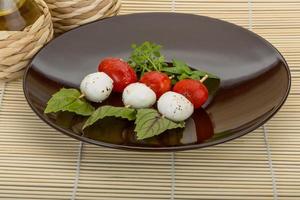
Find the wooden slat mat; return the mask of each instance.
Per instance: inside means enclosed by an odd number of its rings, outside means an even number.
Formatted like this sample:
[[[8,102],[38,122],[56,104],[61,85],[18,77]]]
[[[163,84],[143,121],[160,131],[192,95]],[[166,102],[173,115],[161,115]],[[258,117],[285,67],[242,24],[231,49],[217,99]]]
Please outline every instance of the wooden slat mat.
[[[286,58],[292,71],[293,80],[291,94],[287,102],[276,116],[263,127],[243,137],[225,144],[198,150],[172,153],[143,153],[114,150],[81,143],[57,132],[44,123],[31,111],[24,98],[22,91],[22,85],[20,80],[5,84],[0,84],[0,199],[63,199],[102,200],[175,199],[281,199],[300,199],[300,90],[300,0],[294,0],[178,0],[124,0],[121,14],[160,11],[194,13],[223,19],[250,29],[266,38],[278,48]]]

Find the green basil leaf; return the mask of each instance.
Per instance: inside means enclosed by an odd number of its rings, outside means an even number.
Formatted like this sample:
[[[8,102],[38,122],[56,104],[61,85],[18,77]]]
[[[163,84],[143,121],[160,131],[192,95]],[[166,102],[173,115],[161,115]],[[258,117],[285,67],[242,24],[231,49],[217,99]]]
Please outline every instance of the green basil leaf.
[[[102,106],[95,110],[95,112],[88,118],[83,127],[83,129],[84,129],[89,126],[90,126],[99,120],[104,118],[107,117],[115,117],[122,118],[130,120],[135,120],[136,118],[136,110],[131,108],[121,107],[117,107],[106,105],[104,106]]]
[[[177,75],[178,80],[182,80],[191,78],[190,75],[186,74],[182,73],[184,74],[182,74],[178,76]]]
[[[203,71],[196,70],[192,72],[192,76],[198,77],[196,78],[199,79],[205,76],[206,75],[208,75],[208,73]]]
[[[54,113],[60,111],[66,111],[73,112],[79,115],[87,116],[91,115],[94,110],[94,107],[93,107],[87,102],[83,99],[79,98],[81,94],[77,89],[68,89],[62,88],[62,89],[53,95],[47,103],[47,106],[44,112],[45,113]]]
[[[191,74],[192,71],[189,67],[185,62],[179,60],[173,59],[173,67],[177,68],[179,72],[179,73],[184,74],[182,73]]]
[[[181,74],[181,73],[178,68],[174,67],[166,67],[161,70],[164,72],[166,72],[170,74],[170,75],[175,74]]]
[[[137,134],[137,139],[140,140],[152,137],[160,134],[169,129],[182,128],[185,126],[185,123],[183,122],[176,123],[163,117],[159,114],[157,110],[153,109],[139,109],[137,112],[135,124],[136,125],[135,130]]]
[[[206,75],[208,75],[208,78],[211,79],[211,78],[216,79],[220,79],[220,78],[214,75],[204,71],[196,70],[192,72],[192,75],[196,75],[200,77],[200,79]]]
[[[85,116],[89,116],[94,112],[95,108],[88,103],[85,99],[81,99],[77,98],[75,101],[65,107],[62,111],[66,111],[73,112],[79,115]]]

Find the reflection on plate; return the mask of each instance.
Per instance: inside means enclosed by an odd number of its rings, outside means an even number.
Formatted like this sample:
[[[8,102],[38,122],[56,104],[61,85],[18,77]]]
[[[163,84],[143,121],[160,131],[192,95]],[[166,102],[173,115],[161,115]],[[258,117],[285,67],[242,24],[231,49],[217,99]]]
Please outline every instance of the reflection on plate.
[[[211,121],[208,115],[204,109],[197,109],[194,113],[191,118],[186,121],[186,127],[183,129],[177,128],[179,129],[169,130],[158,136],[144,140],[137,140],[134,131],[134,123],[126,120],[112,117],[108,117],[98,121],[97,123],[89,127],[82,131],[82,127],[86,119],[86,117],[79,116],[73,113],[67,112],[60,112],[56,114],[50,114],[51,119],[55,120],[57,124],[65,128],[73,131],[77,134],[91,139],[103,142],[122,145],[135,146],[164,147],[185,145],[192,144],[202,143],[207,140],[213,137],[213,126]]]

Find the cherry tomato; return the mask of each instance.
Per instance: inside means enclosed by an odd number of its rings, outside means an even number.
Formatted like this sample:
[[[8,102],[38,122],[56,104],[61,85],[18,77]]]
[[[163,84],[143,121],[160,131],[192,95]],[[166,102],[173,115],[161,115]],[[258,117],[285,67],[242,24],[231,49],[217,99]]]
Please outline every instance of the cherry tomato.
[[[168,91],[171,90],[171,81],[167,74],[160,72],[156,71],[152,71],[146,73],[141,77],[140,82],[145,84],[153,90],[158,98],[163,94]]]
[[[118,58],[105,58],[99,65],[98,70],[99,72],[103,72],[110,76],[113,80],[113,91],[118,92],[123,92],[124,88],[128,85],[132,83],[137,82],[137,76],[135,72],[131,66],[126,62]]]
[[[176,83],[173,89],[173,91],[179,93],[183,95],[193,103],[195,109],[199,108],[207,101],[208,97],[208,91],[205,85],[199,81],[198,80],[186,79],[184,80],[182,80]]]

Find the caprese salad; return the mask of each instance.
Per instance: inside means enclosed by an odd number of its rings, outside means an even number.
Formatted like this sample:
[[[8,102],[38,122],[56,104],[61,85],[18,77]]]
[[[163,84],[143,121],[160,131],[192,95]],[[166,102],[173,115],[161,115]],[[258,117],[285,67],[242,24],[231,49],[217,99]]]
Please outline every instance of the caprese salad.
[[[207,100],[209,96],[208,90],[203,83],[209,78],[213,78],[218,79],[218,77],[199,70],[193,70],[184,62],[177,60],[173,60],[172,63],[167,63],[164,56],[160,52],[161,46],[151,42],[145,42],[140,45],[132,45],[133,50],[128,60],[126,61],[120,58],[106,58],[101,61],[98,67],[98,71],[84,77],[80,85],[80,90],[72,88],[67,89],[63,88],[51,97],[44,112],[49,113],[63,111],[73,112],[79,115],[88,116],[82,128],[83,132],[87,127],[91,126],[99,120],[108,117],[114,117],[123,118],[134,122],[137,139],[141,140],[158,135],[169,129],[180,128],[184,128],[184,121],[192,115],[195,109],[200,108]],[[124,107],[117,107],[102,103],[113,93],[120,93]],[[98,103],[97,110],[90,102]]]

